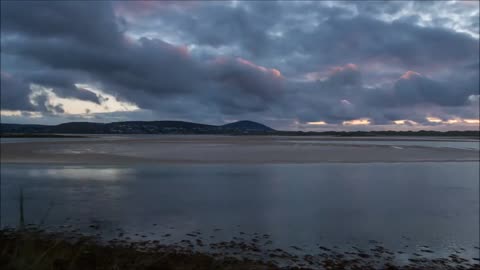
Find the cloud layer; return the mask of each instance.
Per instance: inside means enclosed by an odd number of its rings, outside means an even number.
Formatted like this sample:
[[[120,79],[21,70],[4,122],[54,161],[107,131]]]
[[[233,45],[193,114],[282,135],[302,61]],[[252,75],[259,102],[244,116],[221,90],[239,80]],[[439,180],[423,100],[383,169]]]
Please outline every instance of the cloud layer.
[[[2,121],[25,121],[33,115],[32,123],[37,122],[40,114],[44,122],[59,122],[87,118],[94,121],[110,121],[135,119],[179,119],[213,123],[244,119],[258,120],[281,129],[306,129],[415,128],[478,128],[479,84],[479,7],[477,1],[439,2],[429,5],[419,2],[271,2],[238,1],[230,2],[163,2],[159,1],[99,2],[22,2],[1,2],[1,99]]]

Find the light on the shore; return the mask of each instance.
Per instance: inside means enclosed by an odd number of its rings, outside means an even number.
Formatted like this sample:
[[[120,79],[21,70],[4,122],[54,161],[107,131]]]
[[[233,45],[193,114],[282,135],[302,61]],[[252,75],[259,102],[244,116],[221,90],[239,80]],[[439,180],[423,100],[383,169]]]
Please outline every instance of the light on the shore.
[[[393,124],[400,125],[418,125],[418,123],[414,121],[406,119],[401,119],[403,120],[398,120],[392,121],[395,123]]]
[[[371,123],[370,119],[366,118],[362,118],[360,119],[356,119],[348,121],[343,121],[343,123],[342,124],[346,126],[357,125],[369,125]]]
[[[308,125],[324,125],[328,124],[324,121],[318,121],[314,122],[307,122]]]
[[[449,125],[454,124],[458,124],[462,123],[469,124],[480,124],[480,119],[470,119],[454,118],[446,120],[443,120],[439,118],[435,117],[426,117],[427,121],[432,123],[445,124]]]
[[[40,112],[21,111],[19,110],[0,110],[0,116],[11,117],[18,117],[23,116],[31,118],[38,118],[42,117],[42,113]]]
[[[468,124],[480,124],[480,119],[463,119],[464,122]]]
[[[433,123],[441,123],[443,122],[442,119],[435,117],[426,117],[427,121]]]

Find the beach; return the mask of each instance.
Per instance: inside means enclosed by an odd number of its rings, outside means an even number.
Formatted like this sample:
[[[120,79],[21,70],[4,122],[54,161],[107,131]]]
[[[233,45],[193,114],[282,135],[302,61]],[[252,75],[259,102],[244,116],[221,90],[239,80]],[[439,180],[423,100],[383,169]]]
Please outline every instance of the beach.
[[[390,138],[386,137],[362,138],[283,137],[267,136],[120,136],[111,138],[99,137],[66,141],[54,140],[28,142],[4,143],[1,148],[1,163],[86,164],[128,164],[151,163],[247,163],[255,164],[274,163],[310,163],[343,162],[357,163],[368,162],[435,162],[458,161],[476,161],[480,160],[478,150],[471,148],[463,148],[449,147],[448,143],[467,142],[478,146],[478,141],[471,140],[424,138]],[[440,144],[439,148],[430,146],[425,142],[434,142]]]

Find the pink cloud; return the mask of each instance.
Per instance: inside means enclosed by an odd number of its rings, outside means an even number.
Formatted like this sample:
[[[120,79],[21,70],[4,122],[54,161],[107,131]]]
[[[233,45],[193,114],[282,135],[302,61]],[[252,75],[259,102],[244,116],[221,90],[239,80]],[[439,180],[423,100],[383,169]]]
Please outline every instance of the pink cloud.
[[[350,63],[343,66],[334,66],[327,69],[327,71],[316,71],[307,73],[302,76],[308,81],[313,81],[326,79],[334,74],[346,71],[357,71],[359,68],[356,64]]]
[[[331,75],[348,70],[358,70],[358,66],[355,64],[350,63],[343,66],[337,66],[330,68],[330,71]]]
[[[0,74],[1,78],[5,79],[9,79],[13,77],[12,76],[10,73],[4,71],[0,71]]]
[[[237,57],[239,58],[236,58],[236,61],[241,64],[249,67],[274,76],[275,77],[281,78],[282,76],[281,72],[277,69],[274,68],[270,69],[266,68],[262,66],[257,65],[254,63],[245,59],[241,58]]]
[[[413,77],[417,77],[422,75],[421,74],[414,71],[408,70],[407,72],[403,74],[400,78],[402,79],[409,80]]]
[[[160,1],[148,0],[146,1],[115,1],[113,6],[115,15],[128,18],[132,20],[137,17],[141,17],[148,16],[152,15],[158,12],[159,10],[171,8],[175,6],[180,6],[183,8],[188,8],[196,6],[198,4],[194,1]]]

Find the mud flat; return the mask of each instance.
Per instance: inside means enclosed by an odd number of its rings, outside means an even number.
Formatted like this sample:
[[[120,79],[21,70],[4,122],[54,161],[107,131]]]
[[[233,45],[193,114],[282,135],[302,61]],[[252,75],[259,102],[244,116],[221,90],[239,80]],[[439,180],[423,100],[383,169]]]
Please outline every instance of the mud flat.
[[[403,139],[387,138],[353,138],[343,139],[335,138],[239,136],[131,136],[112,139],[98,138],[79,139],[74,141],[51,140],[43,142],[31,142],[1,143],[1,163],[8,163],[89,164],[125,164],[148,163],[289,163],[312,163],[335,162],[361,163],[368,162],[434,162],[457,161],[476,161],[480,159],[478,149],[464,149],[452,147],[433,147],[424,142],[462,142],[457,140],[414,138]],[[408,142],[407,144],[395,143],[399,141]],[[465,141],[469,143],[479,143],[474,141]]]

